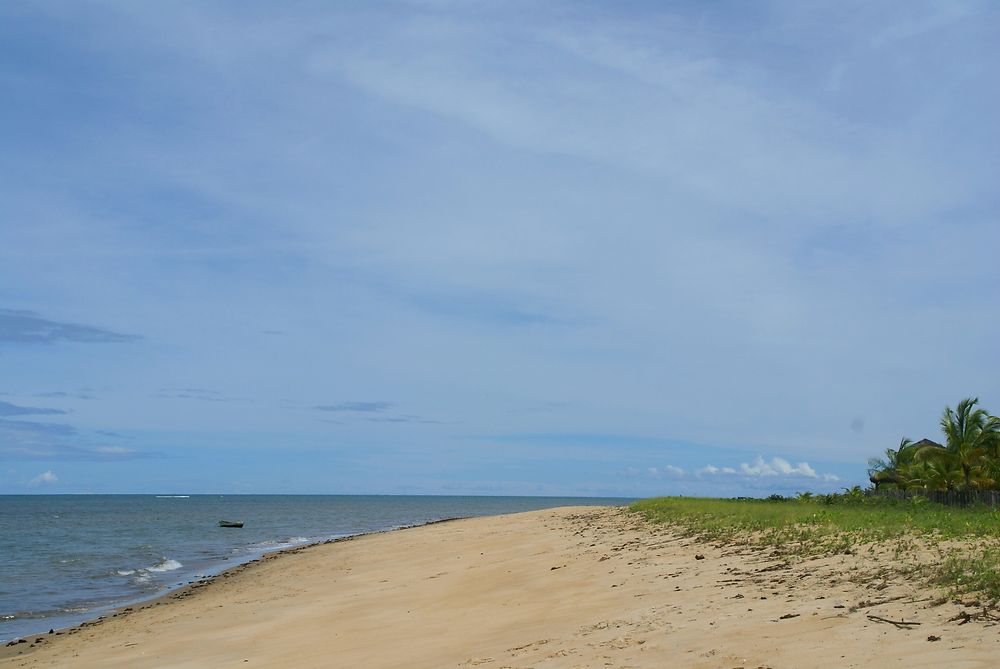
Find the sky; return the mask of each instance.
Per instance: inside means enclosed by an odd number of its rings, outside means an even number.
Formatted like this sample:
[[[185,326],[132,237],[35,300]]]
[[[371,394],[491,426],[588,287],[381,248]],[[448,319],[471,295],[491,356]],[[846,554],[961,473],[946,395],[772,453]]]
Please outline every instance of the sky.
[[[651,496],[665,494],[728,496],[827,492],[866,482],[866,461],[907,438],[937,437],[943,407],[976,395],[987,409],[1000,406],[997,297],[1000,286],[1000,125],[997,121],[1000,5],[990,2],[447,2],[14,2],[0,9],[0,493],[265,493]]]

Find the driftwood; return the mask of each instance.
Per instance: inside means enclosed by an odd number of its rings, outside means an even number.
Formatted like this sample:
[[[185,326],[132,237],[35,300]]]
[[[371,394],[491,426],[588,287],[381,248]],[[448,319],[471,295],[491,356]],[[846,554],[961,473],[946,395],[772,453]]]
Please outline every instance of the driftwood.
[[[899,629],[906,629],[911,626],[918,626],[922,624],[920,622],[902,621],[904,620],[898,621],[892,620],[878,616],[869,614],[867,618],[872,621],[895,625]]]
[[[851,607],[851,613],[863,608],[870,608],[906,598],[904,594],[899,596],[890,597],[879,600],[863,600]]]

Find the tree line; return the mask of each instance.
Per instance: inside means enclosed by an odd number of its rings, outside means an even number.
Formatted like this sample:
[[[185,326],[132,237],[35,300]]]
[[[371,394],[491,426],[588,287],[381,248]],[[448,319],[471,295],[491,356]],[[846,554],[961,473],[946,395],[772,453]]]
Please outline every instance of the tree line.
[[[897,449],[887,449],[883,458],[869,459],[869,478],[876,489],[885,488],[920,491],[985,490],[1000,490],[1000,418],[977,406],[979,398],[965,398],[955,408],[945,407],[940,423],[944,436],[943,445],[925,438],[916,443],[905,437]]]

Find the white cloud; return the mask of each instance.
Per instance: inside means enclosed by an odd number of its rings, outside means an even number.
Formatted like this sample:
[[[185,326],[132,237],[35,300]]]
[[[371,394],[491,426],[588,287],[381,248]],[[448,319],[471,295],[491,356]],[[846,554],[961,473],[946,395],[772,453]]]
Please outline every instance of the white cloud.
[[[780,457],[774,457],[766,461],[762,456],[758,456],[752,463],[741,463],[737,469],[732,467],[719,467],[709,464],[695,471],[696,476],[738,475],[748,478],[777,477],[819,479],[828,482],[841,480],[836,475],[830,474],[819,475],[815,469],[807,462],[800,462],[794,465]]]
[[[752,464],[740,463],[739,472],[745,476],[754,477],[777,476],[791,476],[796,475],[811,478],[817,478],[817,473],[808,463],[802,462],[793,466],[787,461],[779,457],[772,458],[770,462],[764,460],[762,456],[758,456]]]
[[[632,469],[625,473],[632,478],[646,479],[649,494],[664,494],[663,481],[668,478],[671,485],[670,494],[710,494],[714,496],[738,496],[749,495],[758,497],[776,493],[792,494],[806,490],[819,493],[833,492],[840,489],[842,478],[834,474],[818,472],[814,466],[807,462],[792,462],[780,456],[768,457],[758,455],[752,461],[740,463],[736,466],[720,466],[708,463],[703,466],[683,468],[673,465],[650,467],[643,470]]]
[[[47,470],[32,479],[29,484],[33,486],[48,485],[55,484],[58,480],[57,476],[50,470]]]
[[[661,468],[653,467],[647,468],[647,474],[653,478],[661,478],[665,476],[673,478],[682,478],[686,475],[685,469],[669,464]]]
[[[817,474],[815,470],[807,463],[802,462],[798,464],[798,469],[802,474],[811,478],[816,478]]]

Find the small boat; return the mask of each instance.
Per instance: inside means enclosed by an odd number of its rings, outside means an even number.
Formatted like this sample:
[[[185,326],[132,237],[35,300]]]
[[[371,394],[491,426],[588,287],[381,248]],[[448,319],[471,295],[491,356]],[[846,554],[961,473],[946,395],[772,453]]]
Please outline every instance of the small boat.
[[[219,527],[230,528],[243,528],[245,522],[241,521],[234,521],[220,520],[218,524]]]

